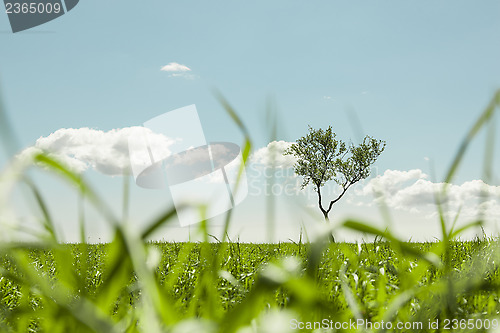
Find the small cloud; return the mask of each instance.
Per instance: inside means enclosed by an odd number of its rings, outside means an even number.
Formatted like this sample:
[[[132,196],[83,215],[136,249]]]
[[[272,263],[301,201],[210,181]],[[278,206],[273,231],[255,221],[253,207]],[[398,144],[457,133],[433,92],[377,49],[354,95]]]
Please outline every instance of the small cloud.
[[[323,99],[327,100],[331,100],[333,98],[330,96],[323,96]]]
[[[424,159],[425,161],[429,161],[429,157],[425,156]]]
[[[361,93],[362,95],[366,95],[370,92],[368,91],[362,91]]]
[[[174,62],[172,62],[166,65],[161,68],[161,71],[172,72],[184,72],[191,71],[191,69],[185,65]]]
[[[285,151],[294,143],[290,142],[287,142],[280,140],[282,141],[273,141],[269,143],[266,147],[263,147],[254,152],[250,158],[251,162],[258,164],[263,165],[270,168],[291,168],[296,162],[296,158],[292,155],[283,155]]]
[[[172,62],[167,65],[163,66],[160,71],[165,71],[171,73],[168,77],[181,77],[185,79],[193,80],[198,78],[198,76],[194,74],[191,73],[191,69],[185,65],[174,62]]]

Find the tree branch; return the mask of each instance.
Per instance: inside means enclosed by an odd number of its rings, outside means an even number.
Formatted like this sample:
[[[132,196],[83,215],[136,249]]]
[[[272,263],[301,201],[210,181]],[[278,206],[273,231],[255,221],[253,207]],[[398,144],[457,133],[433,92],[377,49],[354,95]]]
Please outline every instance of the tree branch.
[[[333,205],[333,204],[340,200],[346,192],[347,190],[353,183],[349,183],[346,187],[343,187],[343,190],[341,194],[335,199],[329,202],[328,210],[326,210],[327,215],[331,210]]]

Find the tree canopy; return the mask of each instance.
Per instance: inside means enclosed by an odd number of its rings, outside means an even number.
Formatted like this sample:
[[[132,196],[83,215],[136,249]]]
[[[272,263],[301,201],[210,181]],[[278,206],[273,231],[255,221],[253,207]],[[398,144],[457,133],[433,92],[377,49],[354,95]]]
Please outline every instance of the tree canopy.
[[[326,130],[320,129],[314,129],[309,125],[309,133],[305,136],[300,138],[283,153],[286,155],[292,155],[296,157],[297,161],[294,166],[296,174],[303,177],[302,189],[311,183],[318,195],[318,205],[326,220],[328,220],[328,215],[332,208],[333,204],[340,200],[346,192],[350,186],[363,179],[367,178],[370,174],[370,167],[374,163],[385,148],[386,142],[381,140],[377,140],[367,135],[359,145],[348,144],[341,140],[336,139],[336,135],[330,125]],[[329,180],[333,180],[341,187],[341,192],[337,197],[330,201],[327,207],[323,206],[321,189]]]

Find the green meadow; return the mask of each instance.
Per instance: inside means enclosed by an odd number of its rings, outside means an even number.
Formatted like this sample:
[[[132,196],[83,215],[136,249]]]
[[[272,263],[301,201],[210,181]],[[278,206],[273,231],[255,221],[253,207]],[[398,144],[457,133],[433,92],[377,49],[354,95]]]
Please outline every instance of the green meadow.
[[[304,331],[363,331],[367,330],[404,332],[465,331],[498,327],[500,278],[498,240],[451,241],[445,249],[441,243],[402,243],[398,250],[388,242],[327,244],[321,250],[310,244],[279,243],[274,244],[206,243],[149,243],[145,245],[145,260],[142,272],[134,268],[134,254],[125,252],[127,248],[118,235],[116,242],[105,244],[65,244],[49,248],[41,246],[12,248],[1,257],[0,297],[2,316],[2,331],[9,332],[148,332],[152,331],[195,332],[281,332]],[[439,329],[430,327],[438,321]]]

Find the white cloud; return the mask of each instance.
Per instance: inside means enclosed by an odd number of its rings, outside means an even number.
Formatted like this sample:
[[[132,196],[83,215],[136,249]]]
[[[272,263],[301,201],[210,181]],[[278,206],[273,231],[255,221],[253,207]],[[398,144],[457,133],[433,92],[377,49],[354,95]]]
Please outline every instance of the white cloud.
[[[165,157],[170,153],[169,148],[176,140],[170,139],[160,134],[154,133],[149,129],[142,127],[126,127],[128,128],[114,129],[106,132],[88,128],[81,128],[77,129],[69,128],[60,129],[46,137],[40,137],[33,146],[25,149],[16,157],[20,159],[29,159],[35,154],[44,151],[74,171],[80,173],[90,168],[107,175],[120,175],[130,172],[131,163],[129,155],[129,137],[132,141],[136,137],[141,140],[147,134],[150,147],[157,155]],[[149,161],[131,161],[136,164],[149,164]],[[149,154],[142,154],[135,157],[148,158]]]
[[[265,147],[259,149],[253,153],[250,159],[250,162],[263,165],[267,167],[284,168],[289,168],[293,166],[296,162],[296,158],[292,155],[283,155],[284,151],[290,147],[294,142],[278,141],[271,142]]]
[[[249,175],[249,188],[250,193],[257,196],[264,194],[268,195],[272,194],[277,195],[295,196],[300,194],[300,190],[302,181],[295,173],[292,167],[296,162],[296,158],[291,155],[283,155],[284,151],[292,145],[292,142],[280,141],[271,141],[268,145],[257,150],[250,156],[249,161],[246,167]],[[269,184],[272,184],[272,188],[269,188]]]
[[[362,189],[357,191],[357,194],[363,196],[370,196],[375,195],[376,200],[383,200],[388,207],[418,213],[423,213],[433,215],[437,214],[436,201],[436,194],[442,193],[444,183],[436,183],[428,180],[428,176],[419,169],[409,170],[410,171],[386,170],[384,174],[371,179]],[[473,180],[465,182],[461,185],[451,184],[447,185],[447,196],[441,199],[446,214],[454,216],[461,206],[461,216],[469,217],[476,217],[485,207],[489,216],[500,216],[500,186],[494,186],[486,184],[481,180]]]
[[[415,169],[408,171],[390,170],[386,170],[382,176],[378,176],[370,180],[365,186],[362,190],[361,194],[366,195],[370,195],[375,193],[378,191],[382,191],[387,196],[391,196],[395,195],[398,191],[405,187],[410,182],[415,181],[421,179],[425,179],[429,177],[419,169]]]
[[[172,62],[164,66],[160,69],[161,71],[172,72],[185,72],[190,71],[192,70],[188,67],[182,64],[180,64],[176,62]],[[173,74],[174,76],[176,75],[174,74]],[[179,75],[181,74],[176,74]]]

